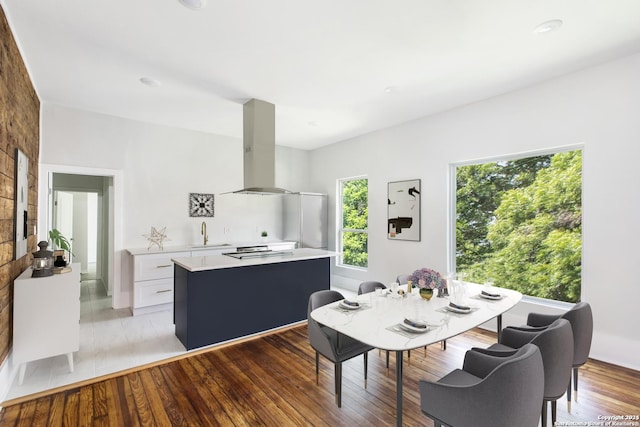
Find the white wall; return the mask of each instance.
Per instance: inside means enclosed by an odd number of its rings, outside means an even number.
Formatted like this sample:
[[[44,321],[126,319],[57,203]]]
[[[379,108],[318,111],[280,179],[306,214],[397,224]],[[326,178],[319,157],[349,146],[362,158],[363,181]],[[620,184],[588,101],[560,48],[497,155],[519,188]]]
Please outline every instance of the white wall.
[[[398,274],[413,271],[416,267],[429,266],[443,272],[447,271],[448,183],[449,164],[453,163],[583,143],[583,274],[582,297],[593,306],[595,327],[591,357],[640,370],[640,332],[635,321],[640,293],[640,287],[634,271],[640,260],[638,245],[640,238],[640,123],[640,54],[559,78],[539,85],[319,149],[311,153],[310,165],[313,172],[310,183],[316,190],[329,193],[330,212],[335,212],[335,179],[364,174],[369,175],[369,269],[366,273],[334,267],[335,283],[354,284],[367,279],[389,282]],[[415,178],[422,179],[422,239],[419,243],[386,240],[386,200],[387,182]],[[513,313],[521,315],[538,307],[522,303]],[[513,316],[506,320],[519,323],[525,319],[520,316]],[[335,215],[330,215],[330,230],[335,228]],[[335,236],[331,236],[330,247],[335,247]]]
[[[41,164],[74,166],[79,167],[122,171],[123,187],[122,208],[122,243],[115,248],[115,260],[127,261],[123,251],[127,248],[146,248],[148,243],[143,235],[149,233],[151,226],[166,229],[169,240],[164,243],[165,247],[202,243],[201,222],[206,221],[210,243],[259,241],[261,230],[268,230],[270,238],[278,239],[282,234],[281,196],[220,195],[220,193],[241,189],[243,185],[242,144],[241,139],[144,123],[51,104],[44,102],[41,109]],[[308,152],[276,146],[276,185],[296,191],[307,190]],[[188,197],[191,192],[215,194],[215,216],[211,218],[190,218],[188,214]],[[129,273],[125,265],[122,270],[122,294],[115,298],[127,303],[130,288]],[[39,215],[46,216],[46,211],[40,210]]]

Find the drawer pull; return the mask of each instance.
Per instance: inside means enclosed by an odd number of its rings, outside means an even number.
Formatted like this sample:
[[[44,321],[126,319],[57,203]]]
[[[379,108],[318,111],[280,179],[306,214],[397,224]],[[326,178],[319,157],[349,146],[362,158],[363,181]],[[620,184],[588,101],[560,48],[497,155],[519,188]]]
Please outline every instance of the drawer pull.
[[[167,290],[161,290],[155,292],[157,293],[161,293],[172,292],[172,289],[165,289]]]
[[[170,267],[173,265],[171,264],[168,264],[164,265],[159,265],[155,267],[157,268],[165,268]]]

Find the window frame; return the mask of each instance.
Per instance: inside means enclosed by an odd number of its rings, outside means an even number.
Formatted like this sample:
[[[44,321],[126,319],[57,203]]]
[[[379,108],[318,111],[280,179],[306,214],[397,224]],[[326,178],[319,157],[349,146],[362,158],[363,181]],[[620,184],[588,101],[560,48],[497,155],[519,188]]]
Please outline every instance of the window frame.
[[[337,179],[336,184],[337,201],[336,206],[336,232],[337,251],[339,255],[336,259],[336,264],[338,267],[363,271],[368,271],[368,265],[369,253],[367,244],[367,267],[357,266],[344,263],[343,254],[343,232],[367,234],[367,243],[369,239],[368,227],[369,219],[368,211],[369,191],[369,179],[367,175],[360,175],[351,177]],[[344,208],[343,195],[343,183],[350,181],[355,181],[359,180],[367,180],[367,229],[356,229],[344,228],[343,219]]]
[[[584,162],[585,148],[584,144],[572,144],[558,147],[501,155],[449,163],[448,183],[447,224],[447,271],[457,273],[456,256],[456,236],[457,214],[456,208],[457,202],[457,168],[459,167],[504,161],[510,161],[539,156],[550,155],[578,150],[582,152],[584,167]],[[523,294],[523,301],[527,301],[537,303],[544,303],[552,306],[565,308],[574,304],[557,300],[553,300],[525,294]],[[584,193],[584,174],[582,177],[582,190]]]

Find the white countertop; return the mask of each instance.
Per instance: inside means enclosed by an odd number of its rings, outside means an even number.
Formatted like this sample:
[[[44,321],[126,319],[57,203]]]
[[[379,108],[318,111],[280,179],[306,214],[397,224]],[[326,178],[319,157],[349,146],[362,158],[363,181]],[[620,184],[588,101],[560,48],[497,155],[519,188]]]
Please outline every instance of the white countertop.
[[[338,253],[326,250],[307,248],[291,249],[292,254],[285,254],[260,258],[238,259],[224,255],[204,256],[199,256],[176,258],[172,258],[173,262],[191,272],[240,267],[288,262],[321,258],[333,257],[338,255]]]
[[[125,249],[132,255],[139,255],[159,253],[166,253],[190,251],[196,252],[198,251],[214,249],[228,249],[229,251],[233,251],[238,247],[265,245],[274,245],[290,243],[296,243],[292,241],[271,240],[267,241],[261,241],[225,243],[216,243],[204,245],[185,245],[165,246],[162,250],[155,246],[148,249],[146,248],[141,248]]]

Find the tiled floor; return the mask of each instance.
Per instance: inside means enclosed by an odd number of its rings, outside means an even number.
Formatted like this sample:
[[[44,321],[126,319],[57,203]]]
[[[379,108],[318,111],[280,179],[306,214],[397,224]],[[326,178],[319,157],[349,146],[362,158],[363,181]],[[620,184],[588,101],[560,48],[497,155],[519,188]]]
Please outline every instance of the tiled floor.
[[[6,397],[7,400],[111,373],[178,355],[187,352],[175,335],[172,310],[168,310],[136,316],[132,316],[129,308],[115,310],[111,308],[111,300],[100,283],[83,274],[81,289],[80,348],[74,355],[74,372],[69,372],[66,354],[28,363],[23,384],[19,385],[17,375]],[[338,289],[348,298],[356,294],[343,289]]]
[[[28,363],[23,384],[19,386],[17,374],[6,398],[10,399],[95,377],[174,356],[186,352],[176,336],[172,319],[173,313],[169,310],[132,317],[129,308],[116,310],[111,308],[111,298],[107,296],[102,286],[96,280],[83,280],[81,287],[80,348],[74,355],[75,372],[69,372],[66,354]]]

